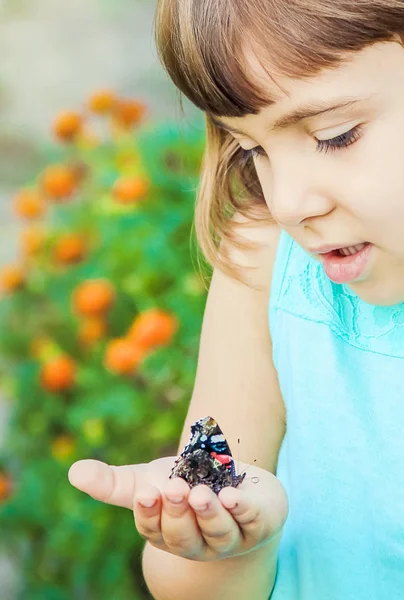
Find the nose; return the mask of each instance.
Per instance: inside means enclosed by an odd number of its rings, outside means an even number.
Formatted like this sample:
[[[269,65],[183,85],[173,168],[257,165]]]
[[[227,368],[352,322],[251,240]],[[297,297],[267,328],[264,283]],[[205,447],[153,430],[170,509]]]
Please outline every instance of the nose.
[[[270,193],[268,205],[271,213],[274,218],[281,226],[288,227],[293,227],[298,225],[307,220],[320,217],[328,214],[334,209],[335,205],[332,195],[319,185],[318,179],[309,172],[304,173],[301,169],[295,171],[291,170],[290,165],[288,170],[282,172],[278,170],[272,173],[272,189]]]

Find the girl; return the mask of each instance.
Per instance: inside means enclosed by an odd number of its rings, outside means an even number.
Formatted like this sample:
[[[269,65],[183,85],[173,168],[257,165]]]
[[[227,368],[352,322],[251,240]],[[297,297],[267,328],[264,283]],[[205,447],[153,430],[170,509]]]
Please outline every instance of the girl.
[[[180,449],[188,442],[190,423],[210,413],[219,423],[233,449],[239,437],[243,463],[257,463],[248,473],[259,476],[259,486],[245,480],[238,489],[226,488],[217,496],[203,485],[190,489],[182,479],[167,480],[173,457],[130,467],[111,467],[91,460],[75,464],[69,473],[73,484],[100,500],[133,508],[137,527],[148,541],[144,555],[144,575],[152,593],[160,600],[204,599],[339,600],[398,600],[404,597],[404,149],[404,0],[159,0],[156,23],[157,41],[161,59],[176,86],[207,116],[207,146],[196,217],[200,245],[215,268],[204,320],[197,377]],[[156,501],[151,508],[140,507],[138,500]]]

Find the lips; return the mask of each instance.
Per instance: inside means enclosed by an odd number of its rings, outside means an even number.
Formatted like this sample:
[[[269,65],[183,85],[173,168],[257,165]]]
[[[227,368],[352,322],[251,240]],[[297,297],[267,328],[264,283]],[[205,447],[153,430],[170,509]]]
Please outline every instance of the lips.
[[[363,275],[369,263],[374,245],[368,242],[343,248],[334,249],[320,254],[320,259],[327,275],[333,282],[341,284],[354,281]]]
[[[341,250],[352,249],[358,248],[358,246],[362,246],[362,243],[349,243],[344,245],[340,244],[330,245],[325,245],[318,247],[309,247],[308,252],[315,254],[326,254],[333,251],[337,250]]]

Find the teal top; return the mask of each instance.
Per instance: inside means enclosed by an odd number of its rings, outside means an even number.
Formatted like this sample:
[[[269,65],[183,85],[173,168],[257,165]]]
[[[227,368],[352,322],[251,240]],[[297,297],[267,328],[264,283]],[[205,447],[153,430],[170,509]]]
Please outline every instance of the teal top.
[[[289,515],[283,531],[279,552],[277,577],[271,600],[404,600],[404,304],[389,307],[373,306],[362,301],[346,286],[332,283],[327,277],[321,264],[310,256],[283,231],[280,240],[274,270],[269,311],[274,360],[287,413],[287,428],[280,452],[277,475],[286,489],[289,501]]]

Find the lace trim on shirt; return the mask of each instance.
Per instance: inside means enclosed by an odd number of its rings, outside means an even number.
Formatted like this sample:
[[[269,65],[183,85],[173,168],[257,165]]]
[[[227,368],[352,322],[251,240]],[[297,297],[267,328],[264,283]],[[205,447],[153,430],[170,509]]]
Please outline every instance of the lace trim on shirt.
[[[284,265],[284,276],[279,288],[279,293],[272,305],[272,309],[279,309],[304,319],[327,325],[337,335],[346,342],[361,349],[391,356],[404,358],[404,303],[389,307],[369,305],[359,298],[346,286],[333,283],[326,275],[321,264],[310,256],[292,240],[289,247]]]

